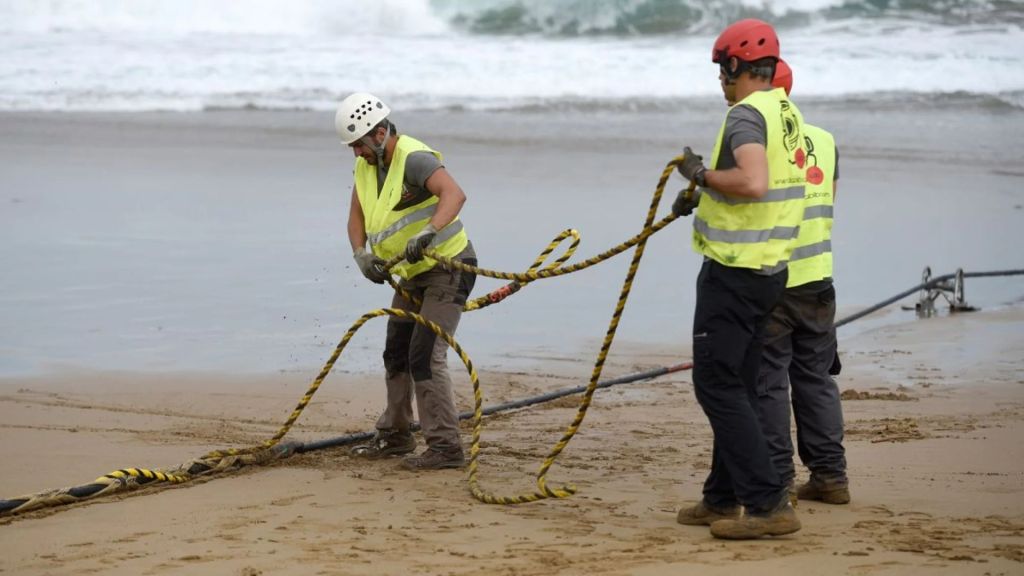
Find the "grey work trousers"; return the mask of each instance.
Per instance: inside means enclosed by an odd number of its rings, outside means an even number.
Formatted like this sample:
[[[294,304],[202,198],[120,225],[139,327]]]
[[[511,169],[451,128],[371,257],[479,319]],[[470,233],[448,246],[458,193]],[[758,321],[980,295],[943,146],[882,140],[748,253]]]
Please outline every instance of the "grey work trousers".
[[[386,341],[383,357],[386,373],[387,406],[375,425],[378,430],[408,431],[412,422],[412,399],[415,394],[420,425],[428,446],[441,451],[461,449],[458,427],[458,416],[447,366],[448,343],[428,328],[412,320],[390,317],[388,321]],[[423,302],[420,307],[396,292],[391,307],[417,313],[440,326],[445,332],[454,335],[469,294],[475,282],[475,274],[445,270],[439,265],[408,280],[402,280],[399,285]],[[471,244],[455,258],[471,265],[476,265],[475,253]]]
[[[801,460],[816,478],[846,480],[846,462],[843,444],[844,430],[841,401],[838,387],[828,372],[836,356],[835,307],[835,292],[831,280],[824,280],[786,289],[772,314],[764,334],[763,354],[757,389],[759,415],[774,465],[782,480],[789,484],[795,477],[790,419],[790,393],[797,432],[797,448]]]

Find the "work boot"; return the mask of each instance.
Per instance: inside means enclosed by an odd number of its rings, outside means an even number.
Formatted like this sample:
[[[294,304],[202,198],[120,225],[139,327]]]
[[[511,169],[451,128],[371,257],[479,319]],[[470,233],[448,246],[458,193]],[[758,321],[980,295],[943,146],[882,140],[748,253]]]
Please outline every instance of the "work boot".
[[[840,505],[849,503],[851,499],[848,482],[845,478],[825,479],[812,475],[808,482],[801,485],[797,492],[798,498],[802,500],[812,500],[819,501],[830,504]]]
[[[425,451],[418,455],[404,458],[401,463],[402,468],[414,471],[461,468],[466,462],[462,449],[458,447],[449,449],[437,449],[433,447],[428,447]]]
[[[716,538],[737,540],[756,539],[765,536],[778,536],[793,533],[801,529],[801,524],[790,502],[787,494],[783,496],[778,505],[769,512],[754,514],[746,513],[736,518],[721,519],[711,523],[710,532]]]
[[[353,455],[370,459],[376,459],[407,454],[413,452],[416,447],[416,441],[411,432],[388,429],[382,429],[377,431],[375,435],[369,442],[354,446],[350,451]]]
[[[789,501],[792,507],[796,508],[798,505],[799,496],[798,498],[798,490],[795,483],[795,479],[791,479],[787,485],[787,493]]]
[[[710,526],[712,522],[723,519],[740,517],[740,507],[736,505],[724,508],[716,508],[708,505],[703,499],[695,505],[690,507],[680,509],[677,515],[677,523],[684,525],[689,525],[693,526],[697,525]]]

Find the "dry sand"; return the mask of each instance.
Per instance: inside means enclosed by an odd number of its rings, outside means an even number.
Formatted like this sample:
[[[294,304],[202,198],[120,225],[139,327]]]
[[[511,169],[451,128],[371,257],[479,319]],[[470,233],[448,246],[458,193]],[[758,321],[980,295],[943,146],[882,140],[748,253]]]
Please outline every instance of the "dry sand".
[[[716,542],[706,529],[676,525],[675,510],[697,497],[709,464],[711,431],[693,396],[689,372],[600,391],[582,429],[551,471],[551,483],[574,482],[581,491],[571,498],[514,506],[482,505],[469,495],[464,470],[415,474],[396,469],[397,461],[369,462],[351,459],[340,447],[302,455],[275,464],[166,489],[151,489],[0,519],[0,574],[87,574],[116,571],[140,574],[735,574],[947,574],[1010,575],[1024,571],[1024,312],[1020,306],[895,325],[842,339],[848,459],[854,500],[848,507],[801,502],[798,510],[805,528],[794,536],[753,542]],[[171,467],[214,448],[250,445],[274,433],[315,374],[275,376],[72,374],[0,380],[1,497],[89,481],[121,467]],[[484,488],[505,496],[533,490],[533,473],[576,411],[574,398],[486,419],[480,477]],[[316,440],[371,428],[382,392],[378,377],[333,373],[288,438]],[[589,357],[573,364],[538,364],[531,372],[482,374],[488,403],[576,385],[589,376]],[[679,357],[665,350],[614,348],[607,377],[674,362]],[[460,404],[468,408],[471,395],[467,376],[458,374]]]

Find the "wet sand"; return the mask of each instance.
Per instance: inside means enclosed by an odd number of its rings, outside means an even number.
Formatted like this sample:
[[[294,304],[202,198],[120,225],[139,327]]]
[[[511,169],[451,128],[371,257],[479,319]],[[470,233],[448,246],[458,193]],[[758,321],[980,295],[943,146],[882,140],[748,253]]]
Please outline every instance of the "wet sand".
[[[676,525],[675,510],[698,496],[710,459],[711,431],[693,396],[689,372],[599,391],[581,430],[551,470],[550,484],[575,483],[581,491],[571,498],[513,506],[482,505],[470,496],[464,470],[416,474],[398,470],[396,460],[368,462],[351,458],[340,448],[299,455],[272,465],[165,489],[153,489],[0,519],[0,572],[12,574],[85,574],[124,570],[142,574],[582,574],[731,574],[740,569],[766,574],[1017,574],[1024,558],[1024,337],[1024,307],[916,321],[867,332],[844,340],[843,390],[853,502],[845,507],[802,501],[797,509],[805,528],[793,536],[756,542],[713,541],[706,529]],[[214,448],[249,446],[275,432],[309,382],[298,374],[253,378],[192,374],[90,373],[0,380],[1,494],[8,496],[82,482],[121,467],[170,467]],[[484,489],[506,496],[532,491],[535,471],[575,413],[576,399],[566,399],[485,420],[479,478]],[[377,378],[336,373],[329,378],[289,438],[309,442],[371,428],[382,391]],[[573,386],[589,375],[589,358],[568,365],[537,365],[527,373],[483,372],[482,380],[488,403]],[[667,363],[668,356],[627,349],[615,354],[606,374],[616,375]],[[460,406],[468,408],[472,399],[467,375],[456,376]]]
[[[56,370],[198,371],[260,374],[314,369],[358,315],[390,302],[388,291],[363,280],[353,265],[345,232],[352,164],[351,153],[336,141],[330,112],[221,112],[194,114],[86,114],[0,113],[0,310],[0,375],[28,375]],[[1024,147],[1024,111],[909,106],[905,109],[822,103],[804,106],[806,117],[833,129],[841,144],[841,177],[834,243],[840,317],[917,284],[925,265],[941,273],[1024,267],[1017,245],[1024,245],[1024,190],[1017,152]],[[558,232],[575,227],[583,238],[573,262],[598,254],[639,232],[663,165],[688,144],[701,151],[710,147],[724,110],[719,102],[696,103],[685,111],[395,112],[397,126],[444,151],[448,168],[468,193],[463,219],[484,267],[505,271],[523,271]],[[538,357],[567,361],[591,355],[606,327],[631,253],[576,274],[536,283],[502,304],[465,317],[458,335],[479,366],[521,370]],[[683,347],[689,341],[694,283],[701,259],[690,249],[690,222],[682,219],[650,239],[618,334],[619,342]],[[371,322],[355,341],[341,368],[359,372],[378,369],[383,322]],[[991,306],[1024,299],[1021,282],[993,279],[968,282],[967,297],[974,305]],[[503,283],[480,279],[478,296]],[[897,323],[913,315],[898,312],[881,316]],[[844,329],[848,335],[871,325],[867,320]],[[684,185],[680,176],[672,178],[669,196]]]

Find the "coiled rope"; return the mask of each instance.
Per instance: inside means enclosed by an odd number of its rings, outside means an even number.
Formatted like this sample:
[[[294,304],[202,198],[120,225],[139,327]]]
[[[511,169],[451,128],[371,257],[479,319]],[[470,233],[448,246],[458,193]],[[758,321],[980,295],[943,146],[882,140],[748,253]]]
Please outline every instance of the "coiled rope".
[[[665,167],[653,197],[642,231],[625,242],[590,259],[567,266],[562,266],[575,252],[580,240],[578,232],[569,228],[556,236],[524,273],[507,273],[471,266],[426,252],[443,266],[512,282],[486,295],[467,302],[465,311],[478,310],[501,301],[533,281],[567,274],[588,268],[637,246],[587,386],[510,404],[488,409],[488,414],[582,392],[583,396],[574,419],[544,460],[536,476],[537,491],[511,496],[498,496],[485,491],[479,485],[479,446],[484,412],[479,379],[471,360],[459,343],[436,324],[417,314],[403,310],[384,308],[364,314],[348,330],[291,414],[275,435],[257,446],[239,449],[216,450],[168,471],[131,468],[114,471],[84,485],[48,491],[13,499],[0,500],[0,515],[25,512],[45,507],[71,503],[158,483],[181,484],[203,475],[266,463],[293,454],[365,439],[369,434],[357,435],[306,445],[295,442],[282,442],[328,374],[355,333],[369,320],[383,316],[394,316],[414,321],[425,326],[447,342],[463,361],[472,382],[474,394],[473,430],[468,477],[471,493],[483,503],[510,504],[531,502],[547,498],[566,498],[578,490],[571,484],[553,488],[547,485],[547,476],[556,459],[579,430],[596,390],[611,383],[600,383],[599,378],[616,331],[648,238],[678,218],[671,214],[655,223],[654,218],[669,176],[684,159],[682,155],[671,160]],[[836,322],[836,328],[849,323],[899,300],[919,290],[932,288],[957,275],[948,273],[925,282]],[[1024,270],[961,273],[963,278],[1023,275]],[[547,266],[541,267],[558,246],[568,238],[573,239],[566,251]],[[648,377],[690,367],[690,363],[639,375]],[[389,283],[407,299],[416,302],[414,297],[389,278]],[[402,260],[400,256],[386,263],[387,269]]]
[[[423,325],[445,340],[463,362],[471,379],[474,395],[473,428],[468,476],[471,493],[482,502],[496,504],[511,504],[531,502],[547,498],[566,498],[578,490],[571,484],[553,488],[547,485],[547,474],[557,458],[578,431],[590,405],[627,300],[648,238],[679,217],[672,213],[655,223],[656,212],[669,177],[685,157],[681,154],[666,164],[652,198],[642,231],[626,241],[596,256],[572,265],[562,266],[574,253],[580,241],[578,231],[567,229],[555,237],[524,273],[512,273],[489,270],[439,256],[427,249],[426,254],[448,269],[456,269],[492,278],[511,280],[508,284],[486,295],[467,302],[465,311],[478,310],[501,301],[531,282],[581,271],[615,256],[635,246],[636,250],[628,271],[589,381],[573,420],[543,462],[537,474],[537,491],[511,496],[498,496],[480,489],[478,474],[483,411],[479,379],[471,360],[459,343],[439,326],[416,313],[390,308],[374,310],[358,318],[344,335],[321,370],[277,433],[257,446],[247,448],[216,450],[171,471],[130,468],[112,472],[84,486],[48,491],[25,497],[0,501],[0,514],[21,512],[53,505],[70,503],[157,482],[184,483],[200,475],[289,456],[302,445],[281,442],[309,403],[356,332],[367,322],[375,317],[390,316],[407,319]],[[566,251],[547,266],[541,267],[558,246],[568,238],[573,239]],[[391,286],[409,300],[420,303],[390,278]],[[385,263],[388,270],[404,258],[399,256]],[[691,184],[686,193],[692,197],[695,187]]]

